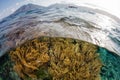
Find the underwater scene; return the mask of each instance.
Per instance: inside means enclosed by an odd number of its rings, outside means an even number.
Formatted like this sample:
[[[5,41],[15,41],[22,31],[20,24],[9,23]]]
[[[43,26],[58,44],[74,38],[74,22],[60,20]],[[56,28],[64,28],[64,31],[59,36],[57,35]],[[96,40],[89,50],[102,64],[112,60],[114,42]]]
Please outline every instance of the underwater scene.
[[[25,0],[20,2],[16,2],[20,0],[0,0],[0,9],[1,13],[0,14],[0,80],[120,80],[120,18],[119,18],[111,13],[104,10],[95,6],[89,7],[93,5],[87,4],[82,5],[78,4],[79,0],[65,0],[65,2],[60,0],[43,0],[43,2],[40,0]],[[77,3],[71,2],[73,3],[64,3],[67,1],[78,1]],[[10,14],[9,12],[5,12],[5,10],[9,10],[13,12]],[[106,0],[98,0],[105,3]],[[12,9],[9,4],[13,5]],[[62,1],[58,4],[57,1]],[[113,6],[114,1],[112,2],[112,6]],[[4,12],[4,18],[2,15]],[[8,7],[7,9],[4,7]],[[109,9],[115,10],[111,8]],[[12,1],[12,3],[9,2]],[[88,0],[83,0],[86,1]]]
[[[120,64],[120,56],[116,55],[115,53],[111,52],[106,49],[90,43],[83,41],[70,38],[54,37],[39,37],[41,38],[37,38],[30,40],[27,41],[21,45],[16,47],[16,48],[11,50],[5,54],[1,59],[0,57],[0,80],[69,80],[67,79],[72,80],[119,80],[120,78],[120,66],[117,64]]]

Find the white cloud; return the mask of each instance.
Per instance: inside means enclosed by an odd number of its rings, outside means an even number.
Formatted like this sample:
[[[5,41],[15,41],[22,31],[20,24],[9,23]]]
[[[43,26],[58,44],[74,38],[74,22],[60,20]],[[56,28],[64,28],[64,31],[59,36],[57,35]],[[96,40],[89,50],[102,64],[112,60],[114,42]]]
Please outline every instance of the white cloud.
[[[11,14],[15,11],[17,7],[11,7],[4,9],[0,14],[0,19],[1,19]]]
[[[20,3],[16,3],[17,7],[19,4]]]
[[[14,12],[15,10],[15,8],[13,8],[12,7],[11,12]]]
[[[30,1],[36,2],[38,0],[32,0]]]
[[[24,0],[27,1],[31,1],[29,0]]]

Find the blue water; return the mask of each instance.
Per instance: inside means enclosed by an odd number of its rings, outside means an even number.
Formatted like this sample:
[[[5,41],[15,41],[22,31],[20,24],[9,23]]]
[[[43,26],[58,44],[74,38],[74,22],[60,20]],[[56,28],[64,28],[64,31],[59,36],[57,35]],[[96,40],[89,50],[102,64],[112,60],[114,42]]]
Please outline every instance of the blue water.
[[[116,55],[116,54],[109,51],[104,48],[99,47],[98,52],[100,55],[101,61],[102,59],[103,67],[101,69],[101,73],[100,74],[101,76],[101,80],[120,80],[120,56]]]

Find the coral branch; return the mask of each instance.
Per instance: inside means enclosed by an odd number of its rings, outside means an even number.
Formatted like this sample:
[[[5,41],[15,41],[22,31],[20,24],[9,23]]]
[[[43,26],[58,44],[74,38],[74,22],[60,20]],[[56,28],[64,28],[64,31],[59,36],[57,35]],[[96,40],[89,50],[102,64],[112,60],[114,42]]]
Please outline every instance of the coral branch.
[[[99,55],[96,53],[97,47],[94,45],[83,41],[66,38],[56,38],[44,37],[40,37],[42,38],[35,39],[28,41],[24,44],[20,46],[15,50],[10,52],[10,54],[12,61],[14,61],[15,64],[14,67],[15,70],[21,78],[25,79],[26,75],[31,78],[39,78],[40,80],[48,78],[55,80],[100,80],[100,76],[99,75],[102,64],[99,58]],[[51,76],[52,78],[49,77]]]

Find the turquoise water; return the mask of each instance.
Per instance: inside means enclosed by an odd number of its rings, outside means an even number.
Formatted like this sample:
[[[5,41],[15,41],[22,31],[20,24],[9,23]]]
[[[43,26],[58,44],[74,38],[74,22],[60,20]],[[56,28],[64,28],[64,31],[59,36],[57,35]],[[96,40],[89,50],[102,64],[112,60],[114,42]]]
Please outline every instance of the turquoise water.
[[[120,56],[116,55],[116,54],[109,51],[104,48],[99,47],[97,52],[100,54],[100,58],[103,64],[103,67],[101,69],[101,74],[100,72],[101,78],[101,80],[120,80]],[[1,58],[0,59],[0,80],[20,80],[18,76],[12,69],[12,65],[7,54],[5,55]],[[5,74],[2,73],[5,72]],[[8,67],[10,68],[7,68]]]
[[[104,48],[99,47],[98,52],[100,55],[101,61],[102,59],[103,66],[101,70],[100,76],[101,74],[101,80],[120,80],[120,56],[116,55],[116,54],[109,51]]]

